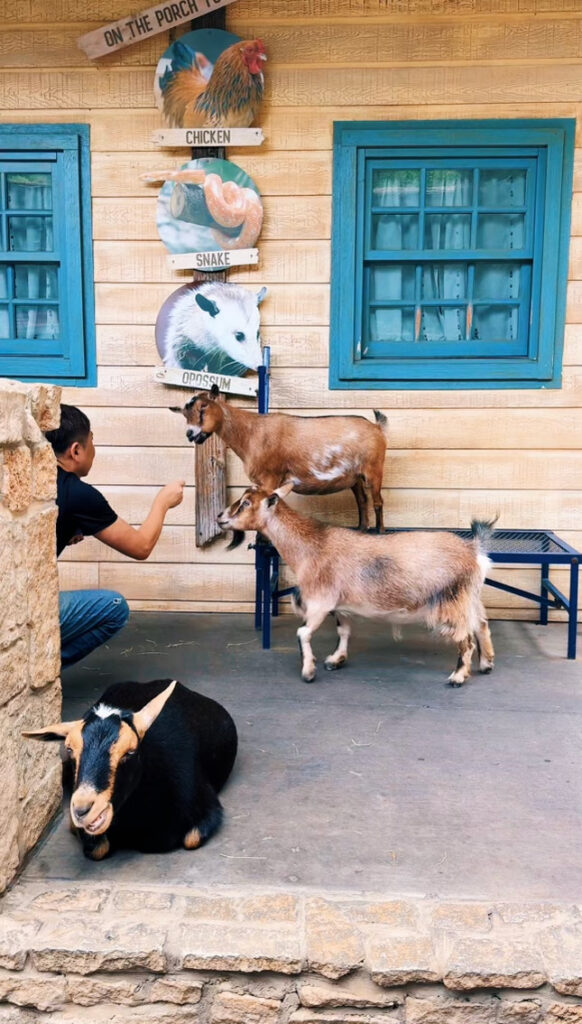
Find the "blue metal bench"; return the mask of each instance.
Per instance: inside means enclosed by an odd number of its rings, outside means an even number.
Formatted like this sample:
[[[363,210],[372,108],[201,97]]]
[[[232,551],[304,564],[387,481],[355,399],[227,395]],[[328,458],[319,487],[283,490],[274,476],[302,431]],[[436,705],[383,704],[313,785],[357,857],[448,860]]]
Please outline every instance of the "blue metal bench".
[[[540,611],[539,624],[546,625],[548,621],[548,609],[565,610],[568,614],[567,657],[574,660],[576,656],[579,565],[582,554],[549,530],[494,530],[488,555],[493,563],[528,565],[539,565],[541,573],[539,593],[534,593],[486,577],[485,584],[539,603]],[[264,649],[270,648],[271,617],[279,615],[279,599],[292,593],[294,588],[279,589],[280,555],[266,538],[257,533],[256,543],[249,546],[255,549],[255,629],[262,629],[262,645]],[[270,351],[267,346],[264,350],[264,364],[259,369],[258,406],[259,414],[268,412]],[[550,566],[570,566],[568,596],[561,592],[549,578]],[[467,539],[471,536],[470,530],[452,529],[453,533]],[[405,532],[396,528],[386,530],[387,533]]]

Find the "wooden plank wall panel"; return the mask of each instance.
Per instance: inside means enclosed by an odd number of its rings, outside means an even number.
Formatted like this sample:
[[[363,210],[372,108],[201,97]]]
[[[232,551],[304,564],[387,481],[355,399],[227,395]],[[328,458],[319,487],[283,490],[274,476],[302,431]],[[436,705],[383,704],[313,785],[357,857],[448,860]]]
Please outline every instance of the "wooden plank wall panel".
[[[553,527],[576,545],[582,542],[582,104],[579,88],[582,58],[582,13],[579,0],[390,0],[238,0],[227,9],[228,28],[244,37],[263,36],[269,51],[262,125],[267,139],[261,150],[231,150],[228,155],[253,176],[264,197],[265,215],[258,268],[239,268],[230,278],[252,288],[269,287],[262,309],[262,334],[272,351],[271,408],[313,415],[347,411],[370,417],[373,407],[387,412],[391,440],[383,484],[388,520],[395,525],[452,526],[467,523],[472,516],[500,513],[503,526]],[[331,209],[331,149],[333,120],[401,120],[500,117],[577,117],[577,132],[563,389],[547,391],[330,392],[327,386]],[[124,518],[141,523],[158,488],[172,476],[184,475],[188,484],[183,505],[169,514],[163,537],[149,563],[132,563],[91,540],[68,550],[60,561],[63,586],[112,586],[126,593],[134,607],[194,610],[251,608],[253,581],[251,554],[243,546],[229,556],[222,540],[202,552],[194,545],[194,452],[185,440],[183,420],[166,409],[183,401],[189,392],[156,384],[151,373],[157,362],[153,328],[160,303],[190,275],[170,270],[155,227],[156,187],[144,185],[139,176],[153,167],[177,167],[189,157],[186,150],[155,151],[149,137],[161,123],[152,96],[153,70],[169,39],[166,32],[92,63],[76,46],[77,36],[128,14],[126,0],[87,0],[80,11],[77,0],[0,1],[0,26],[3,30],[0,109],[3,122],[82,122],[91,125],[96,306],[99,389],[68,389],[64,397],[89,411],[99,449],[92,477]],[[354,502],[350,493],[324,498],[293,498],[297,506],[340,525],[354,522]],[[519,598],[488,591],[487,604],[497,617],[533,618],[536,612]],[[229,501],[240,495],[245,479],[240,462],[228,455]],[[530,570],[498,569],[517,586],[534,580]],[[204,567],[205,593],[201,601],[197,566]]]

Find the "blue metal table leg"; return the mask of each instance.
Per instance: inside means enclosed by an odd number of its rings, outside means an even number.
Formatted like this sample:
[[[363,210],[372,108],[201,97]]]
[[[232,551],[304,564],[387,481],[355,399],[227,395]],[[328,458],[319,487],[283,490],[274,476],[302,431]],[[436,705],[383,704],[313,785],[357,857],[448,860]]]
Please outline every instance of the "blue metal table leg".
[[[263,591],[262,594],[262,617],[263,621],[262,644],[263,649],[270,649],[271,633],[271,624],[270,620],[271,604],[271,549],[267,548],[264,553]]]
[[[576,659],[577,627],[578,591],[579,562],[577,558],[573,558],[571,562],[570,571],[570,588],[569,599],[568,622],[568,644],[567,655],[568,659]]]
[[[273,568],[271,580],[272,584],[271,603],[271,613],[273,617],[277,617],[279,614],[279,556],[278,552],[274,549],[273,560]]]
[[[263,554],[260,545],[256,542],[255,549],[255,629],[260,629],[262,624],[262,604],[263,582]]]
[[[541,577],[540,596],[543,598],[547,596],[547,592],[545,586],[545,584],[549,577],[549,565],[544,563],[541,567]],[[548,606],[546,602],[542,601],[540,604],[540,613],[539,624],[544,625],[548,625]]]

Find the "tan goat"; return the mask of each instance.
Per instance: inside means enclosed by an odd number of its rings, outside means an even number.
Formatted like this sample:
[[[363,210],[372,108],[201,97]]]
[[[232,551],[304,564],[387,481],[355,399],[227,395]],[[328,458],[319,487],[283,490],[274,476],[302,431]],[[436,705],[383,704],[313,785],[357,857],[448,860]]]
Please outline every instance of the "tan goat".
[[[296,606],[305,622],[297,631],[302,657],[302,679],[311,683],[316,673],[310,638],[331,612],[336,620],[339,640],[337,649],[324,660],[326,669],[337,669],[346,662],[351,629],[346,615],[355,613],[367,618],[380,618],[397,623],[420,621],[456,642],[458,646],[458,663],[449,680],[452,685],[461,686],[470,675],[473,652],[478,648],[480,672],[490,672],[494,663],[494,653],[486,613],[481,600],[481,590],[489,562],[483,546],[491,532],[492,524],[477,522],[472,523],[473,541],[467,542],[448,531],[416,531],[377,536],[325,525],[290,508],[281,498],[290,492],[291,484],[271,493],[256,488],[247,489],[241,498],[220,514],[218,522],[222,529],[235,531],[241,538],[245,530],[259,531],[268,538],[295,574],[299,590]]]
[[[360,416],[335,416],[305,417],[276,413],[259,415],[227,404],[220,396],[218,387],[214,384],[211,391],[197,394],[183,407],[173,407],[171,411],[182,413],[188,424],[186,435],[189,441],[202,444],[210,434],[216,433],[239,457],[251,482],[270,492],[290,481],[295,492],[308,495],[332,494],[349,488],[353,491],[358,506],[360,531],[368,528],[367,490],[370,490],[375,512],[376,528],[381,532],[383,528],[383,503],[381,491],[387,439],[387,421],[383,414],[374,409],[375,425]]]

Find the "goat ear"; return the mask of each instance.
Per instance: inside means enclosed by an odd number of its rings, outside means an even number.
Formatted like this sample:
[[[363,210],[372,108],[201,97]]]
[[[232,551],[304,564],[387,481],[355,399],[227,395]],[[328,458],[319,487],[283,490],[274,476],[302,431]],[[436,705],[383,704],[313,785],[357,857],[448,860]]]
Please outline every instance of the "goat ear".
[[[276,505],[279,500],[279,496],[276,490],[268,496],[266,499],[267,508],[268,506],[270,508]]]
[[[168,407],[170,411],[184,415],[186,415],[184,407]]]
[[[284,498],[293,490],[294,484],[293,480],[287,480],[281,485],[273,492],[281,498]]]
[[[213,383],[210,390],[210,395],[212,398],[216,398],[219,396],[220,392],[219,387],[214,383]]]
[[[82,720],[77,721],[63,722],[45,727],[39,730],[25,731],[20,734],[26,738],[31,738],[45,742],[58,741],[66,738],[73,728],[82,726]]]
[[[245,535],[244,531],[237,530],[233,530],[231,540],[226,549],[227,551],[231,551],[237,548],[243,542]]]
[[[174,691],[177,681],[173,680],[168,687],[144,706],[141,710],[134,713],[133,718],[133,724],[136,729],[141,740],[147,731],[155,721],[163,709],[166,703]]]

